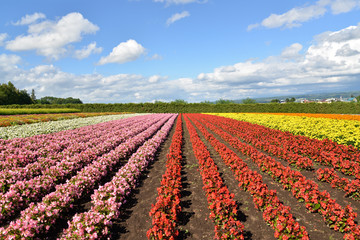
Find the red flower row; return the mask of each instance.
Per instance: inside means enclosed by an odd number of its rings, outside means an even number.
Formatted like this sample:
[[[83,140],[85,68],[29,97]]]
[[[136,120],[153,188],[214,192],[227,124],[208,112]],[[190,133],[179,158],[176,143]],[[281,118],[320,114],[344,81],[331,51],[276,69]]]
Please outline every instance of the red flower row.
[[[360,168],[359,164],[360,160],[360,151],[352,146],[342,145],[336,143],[328,139],[321,140],[313,139],[303,136],[296,136],[288,132],[283,132],[279,130],[272,129],[262,126],[245,122],[241,122],[236,120],[222,117],[218,117],[214,122],[220,127],[229,127],[234,130],[230,132],[243,140],[274,155],[285,159],[291,164],[301,168],[309,168],[312,166],[311,159],[326,166],[332,166],[345,174],[360,177]]]
[[[289,167],[285,167],[280,163],[274,159],[258,151],[252,146],[246,144],[224,131],[208,123],[208,127],[222,137],[225,141],[229,142],[232,146],[251,158],[259,167],[262,171],[266,172],[275,180],[283,184],[284,188],[292,192],[293,196],[297,198],[300,202],[304,202],[308,210],[312,212],[317,212],[323,216],[324,220],[329,227],[337,231],[350,233],[345,236],[352,234],[360,239],[359,230],[354,222],[357,215],[350,206],[342,208],[334,199],[330,198],[330,194],[325,191],[320,192],[316,183],[305,178],[300,172],[291,170]],[[205,118],[211,122],[220,120],[216,117],[210,116]],[[237,131],[224,125],[223,124],[225,130],[230,132]],[[223,121],[225,119],[219,119]]]
[[[210,217],[213,221],[215,225],[215,235],[216,239],[244,239],[243,232],[244,227],[242,223],[236,219],[237,213],[237,208],[236,203],[233,199],[235,194],[230,193],[219,174],[218,169],[205,145],[201,140],[196,132],[195,128],[186,116],[185,120],[190,136],[190,140],[192,143],[194,154],[200,165],[199,169],[202,177],[204,186],[203,188],[206,193],[210,211]]]
[[[180,200],[180,191],[182,187],[181,182],[181,169],[182,153],[181,148],[183,135],[181,113],[178,117],[176,128],[172,140],[167,157],[166,167],[166,171],[162,178],[161,185],[158,189],[158,195],[156,204],[152,206],[149,214],[152,218],[153,227],[148,230],[147,235],[148,239],[174,239],[178,236],[179,232],[177,228],[177,220],[178,216],[181,211]]]
[[[354,180],[350,180],[345,178],[341,178],[335,173],[334,169],[332,169],[326,168],[322,169],[321,168],[316,171],[317,177],[320,181],[326,182],[330,183],[333,188],[335,188],[340,189],[346,192],[346,196],[352,198],[356,200],[360,200],[360,180],[358,179]]]
[[[216,139],[213,135],[209,133],[207,129],[198,122],[194,122],[202,116],[197,114],[189,115],[197,127],[220,155],[226,164],[226,165],[230,167],[239,183],[240,187],[247,191],[253,196],[253,200],[256,208],[263,212],[263,218],[275,231],[274,236],[279,239],[303,239],[301,240],[309,239],[308,234],[303,226],[296,222],[290,212],[290,207],[283,205],[278,198],[276,191],[268,189],[267,185],[263,183],[261,175],[254,171],[252,171],[248,168],[247,164],[225,145]]]

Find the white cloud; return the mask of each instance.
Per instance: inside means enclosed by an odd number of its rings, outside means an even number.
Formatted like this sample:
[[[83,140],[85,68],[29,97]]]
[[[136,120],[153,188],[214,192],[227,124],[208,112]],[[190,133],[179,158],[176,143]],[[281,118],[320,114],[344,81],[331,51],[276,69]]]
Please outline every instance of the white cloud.
[[[149,59],[148,57],[148,60],[161,60],[164,58],[162,56],[158,54],[156,54],[152,55]]]
[[[299,52],[303,47],[302,45],[298,43],[295,43],[290,46],[286,48],[282,51],[281,56],[282,57],[285,59],[296,59],[302,56],[301,55]]]
[[[308,21],[312,19],[317,18],[325,14],[326,10],[325,6],[323,6],[319,4],[315,4],[310,6],[294,8],[289,11],[285,13],[280,15],[276,14],[272,14],[261,22],[261,25],[268,28],[276,28],[284,26],[284,27],[289,28],[301,26],[301,23]]]
[[[3,46],[4,45],[4,41],[8,36],[8,34],[6,33],[1,33],[0,36],[0,46]]]
[[[338,14],[348,12],[356,8],[360,7],[360,0],[320,0],[315,3],[316,4],[293,8],[286,12],[282,14],[272,14],[268,17],[264,19],[261,23],[250,24],[247,29],[249,31],[255,28],[262,26],[268,28],[277,28],[281,27],[288,28],[299,27],[303,23],[323,16],[328,10],[330,7],[333,14]]]
[[[332,12],[335,14],[345,13],[350,11],[354,9],[355,8],[360,6],[360,1],[358,0],[336,0],[332,2],[331,5]]]
[[[33,23],[29,25],[28,35],[21,35],[6,43],[6,49],[13,51],[21,51],[36,50],[37,54],[45,56],[51,59],[57,60],[68,51],[66,47],[71,43],[77,42],[81,41],[84,34],[93,34],[100,28],[83,17],[80,13],[73,12],[68,14],[55,22],[46,20],[39,23]]]
[[[133,61],[137,59],[142,55],[144,54],[146,49],[143,46],[132,39],[131,39],[126,42],[121,42],[118,46],[114,47],[112,51],[108,56],[104,57],[101,58],[98,64],[103,65],[109,63],[119,63],[121,64],[127,62]]]
[[[14,23],[12,24],[14,25],[28,25],[33,23],[40,19],[44,19],[46,18],[45,14],[41,13],[35,13],[31,15],[27,15],[21,18],[22,19],[18,21]]]
[[[168,18],[166,22],[167,26],[168,26],[179,20],[190,16],[190,13],[187,11],[182,11],[184,12],[174,14],[169,18]]]
[[[74,54],[75,58],[79,59],[83,59],[88,57],[89,56],[94,53],[97,54],[101,53],[103,49],[100,47],[96,47],[96,42],[94,42],[92,43],[80,50],[76,50]]]
[[[148,81],[151,83],[156,83],[162,80],[166,80],[169,78],[166,76],[156,75],[152,75],[154,76],[149,77]]]
[[[0,54],[0,78],[2,81],[2,82],[10,75],[14,75],[12,74],[17,73],[18,69],[17,64],[19,64],[21,62],[21,58],[19,56],[15,55]]]

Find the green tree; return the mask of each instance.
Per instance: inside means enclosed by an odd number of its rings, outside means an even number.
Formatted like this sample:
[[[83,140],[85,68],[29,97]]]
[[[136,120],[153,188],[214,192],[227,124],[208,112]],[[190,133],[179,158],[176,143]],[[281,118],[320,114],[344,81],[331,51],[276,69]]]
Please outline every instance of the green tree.
[[[36,90],[32,89],[31,94],[31,96],[30,96],[33,101],[36,102],[36,98],[35,91]]]
[[[243,99],[242,102],[244,104],[255,104],[256,102],[256,100],[255,99],[247,98],[245,99]]]
[[[274,103],[280,103],[280,100],[278,99],[273,99],[269,102]]]
[[[171,102],[172,103],[178,103],[183,104],[187,104],[188,102],[182,99],[177,99]]]
[[[230,104],[235,102],[231,100],[220,99],[215,102],[217,104]]]
[[[289,103],[290,102],[295,102],[296,99],[293,97],[292,98],[288,99],[290,98],[286,98],[285,102]]]
[[[26,90],[20,90],[15,87],[14,84],[9,81],[8,84],[4,83],[0,85],[0,103],[1,105],[20,104],[32,104],[34,103],[30,97]]]

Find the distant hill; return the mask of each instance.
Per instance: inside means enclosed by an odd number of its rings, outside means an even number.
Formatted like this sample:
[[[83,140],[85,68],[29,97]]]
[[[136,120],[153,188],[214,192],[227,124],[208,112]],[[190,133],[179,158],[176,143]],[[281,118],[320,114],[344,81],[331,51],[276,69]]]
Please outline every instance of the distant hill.
[[[285,100],[287,98],[291,98],[293,97],[297,99],[300,98],[305,98],[309,100],[316,99],[338,98],[342,97],[345,98],[350,98],[352,94],[355,97],[360,95],[360,91],[351,91],[349,92],[342,92],[328,93],[308,94],[297,95],[279,96],[270,97],[258,98],[252,98],[255,99],[257,103],[268,103],[273,99]],[[241,100],[234,100],[234,102],[239,103],[241,103],[243,99],[239,99]]]

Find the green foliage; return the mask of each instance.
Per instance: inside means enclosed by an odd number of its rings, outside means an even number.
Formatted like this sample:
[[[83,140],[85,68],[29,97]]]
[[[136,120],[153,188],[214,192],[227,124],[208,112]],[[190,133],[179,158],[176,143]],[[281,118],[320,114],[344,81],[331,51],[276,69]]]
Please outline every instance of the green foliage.
[[[38,100],[37,99],[37,103],[44,104],[82,104],[82,101],[80,99],[76,98],[69,97],[67,98],[60,98],[48,96],[42,98]]]
[[[231,100],[220,99],[215,102],[217,104],[231,104],[235,102]]]
[[[177,99],[173,101],[170,103],[181,104],[187,104],[187,101],[181,99]]]
[[[293,97],[292,98],[288,99],[290,98],[286,98],[285,102],[289,103],[290,102],[295,102],[296,99]]]
[[[360,114],[360,104],[352,102],[351,103],[345,102],[336,102],[328,104],[326,103],[298,103],[276,104],[263,103],[249,104],[238,104],[234,103],[224,104],[198,103],[189,103],[185,104],[181,103],[173,103],[158,102],[154,103],[127,103],[105,104],[44,104],[20,105],[2,106],[2,108],[75,108],[81,110],[81,112],[123,112],[146,113],[188,113],[211,112],[225,113],[226,112],[278,112],[289,113],[293,112],[298,113],[329,113],[348,114]]]
[[[0,85],[0,105],[23,104],[30,104],[34,103],[30,96],[27,92],[26,90],[21,90],[17,89],[9,80],[8,84],[4,83]]]
[[[280,100],[278,99],[273,99],[269,102],[272,103],[280,103]]]
[[[256,100],[249,98],[244,99],[242,100],[242,104],[255,104],[256,102]]]

